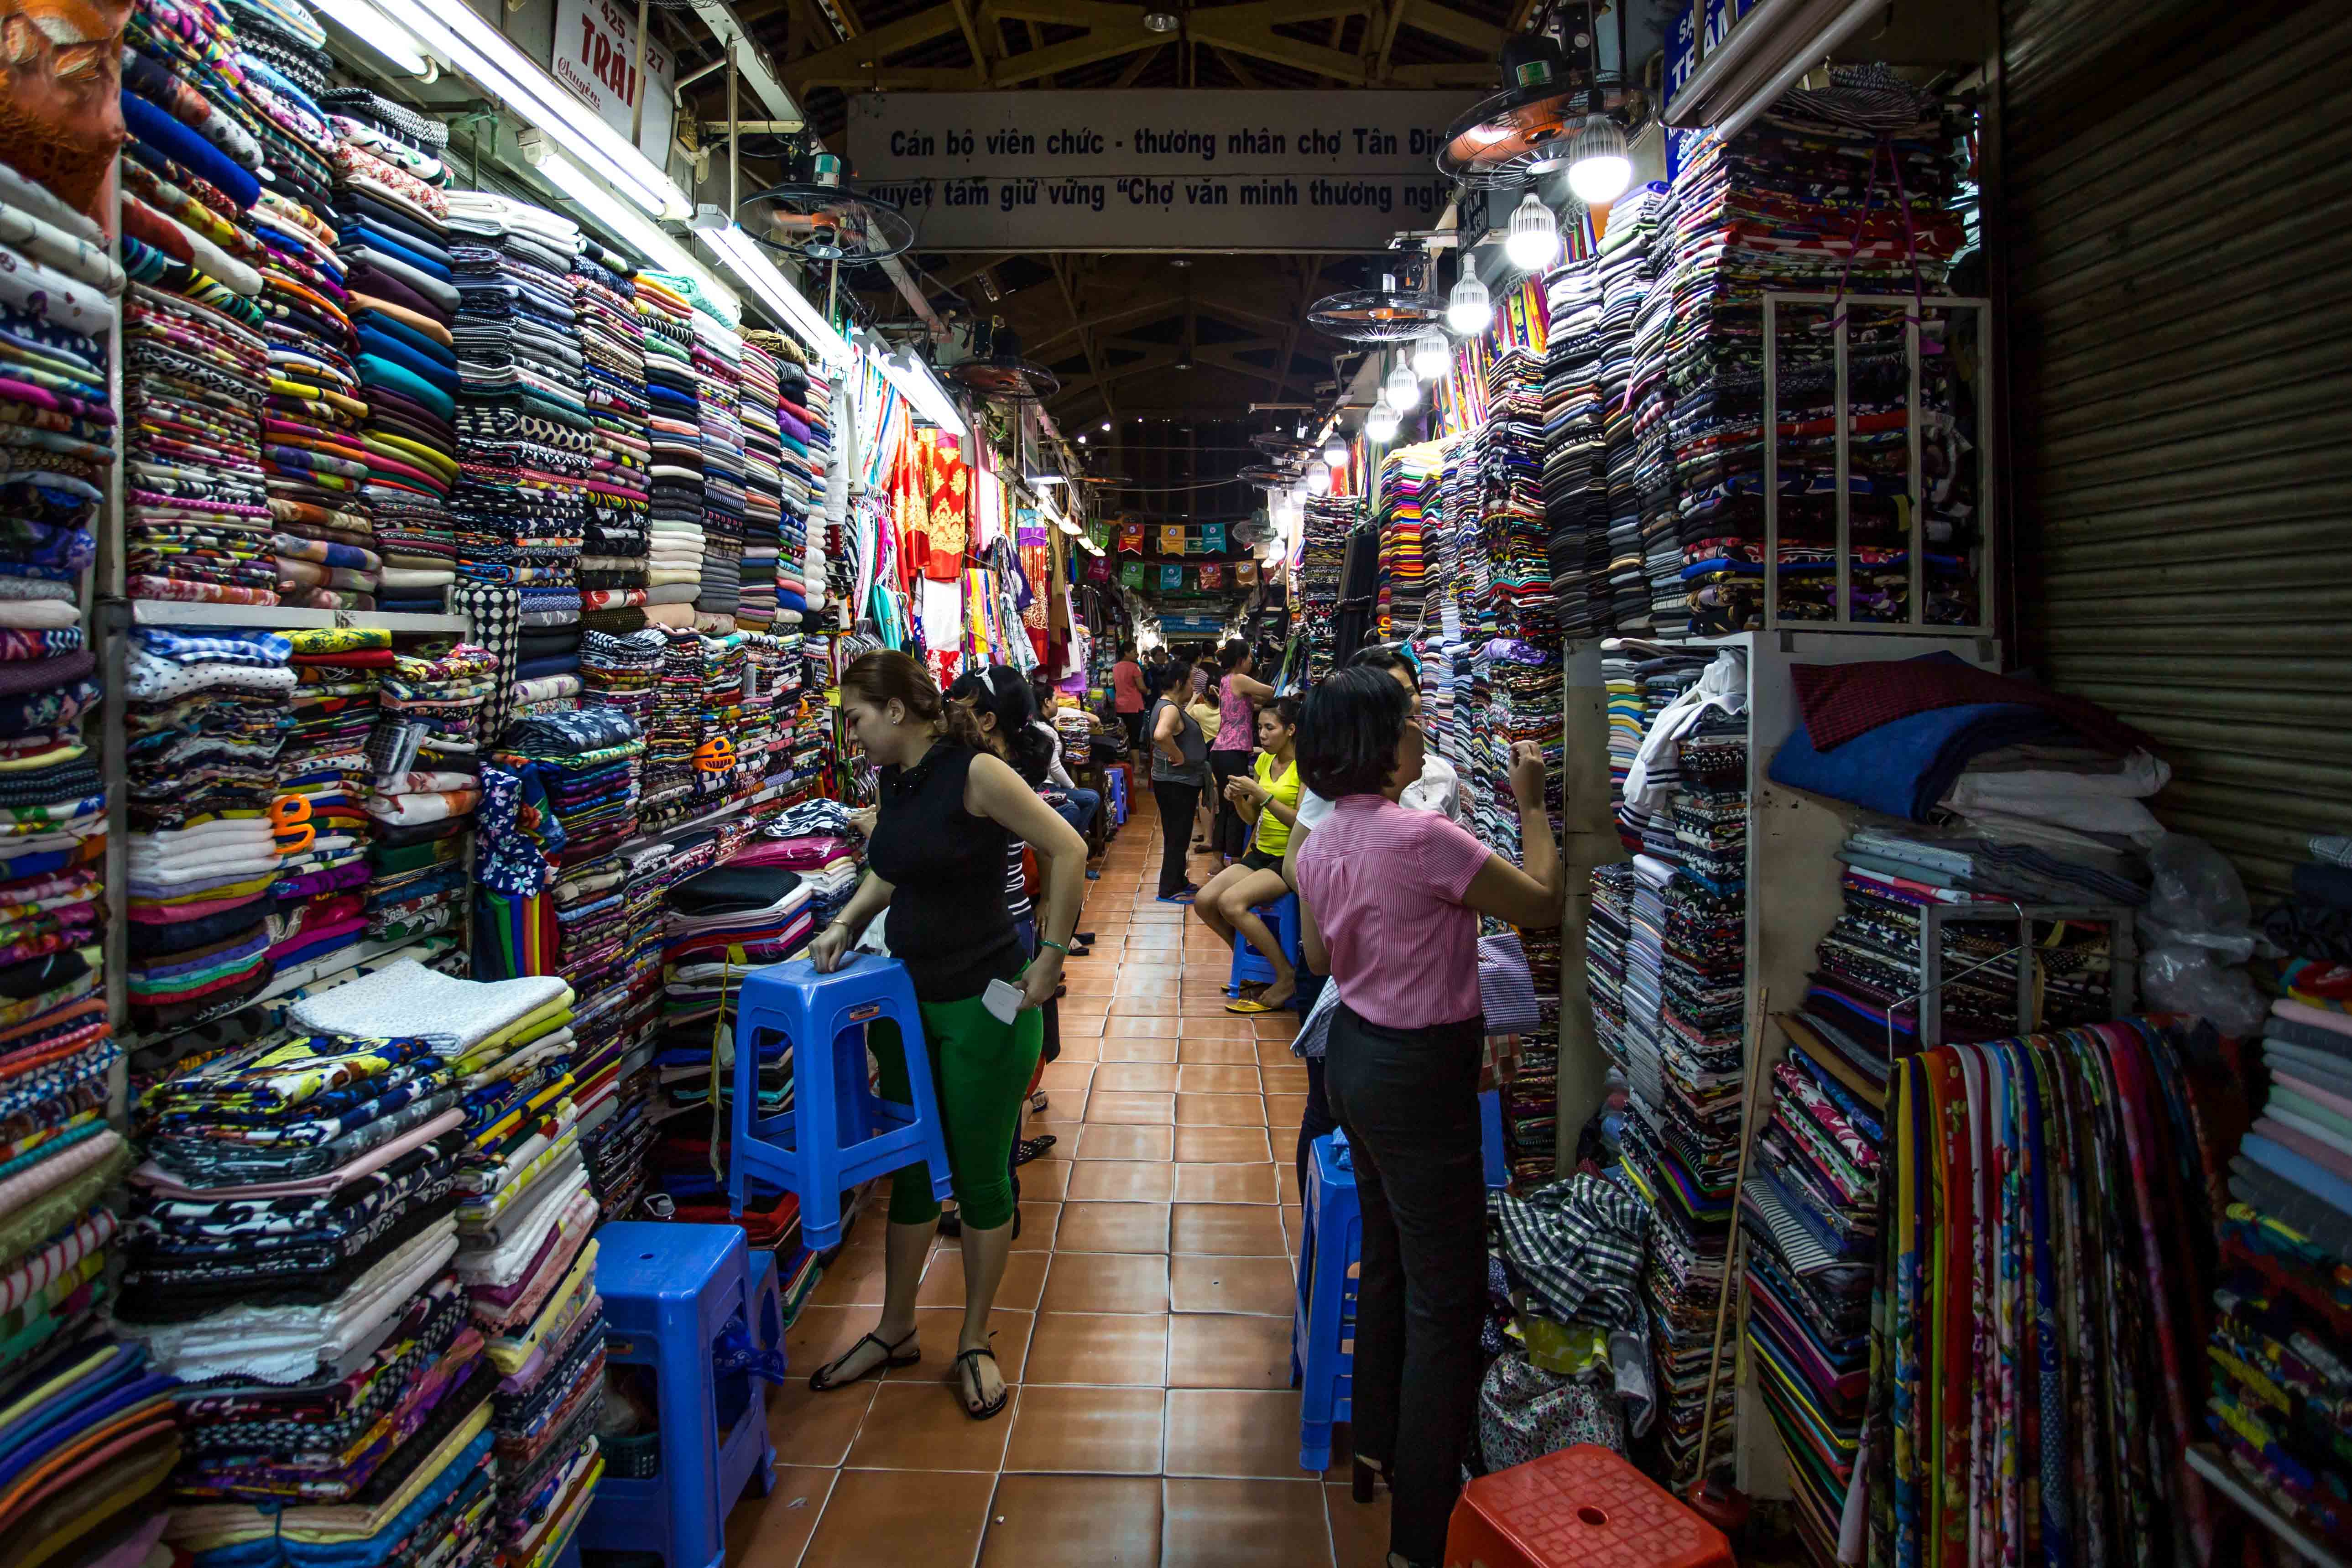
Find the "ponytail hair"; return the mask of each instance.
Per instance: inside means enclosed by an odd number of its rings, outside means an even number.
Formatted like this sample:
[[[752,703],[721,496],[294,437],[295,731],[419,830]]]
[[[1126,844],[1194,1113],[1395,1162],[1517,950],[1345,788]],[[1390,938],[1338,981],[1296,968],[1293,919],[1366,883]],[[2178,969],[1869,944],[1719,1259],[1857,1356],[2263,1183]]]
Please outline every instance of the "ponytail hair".
[[[1027,679],[1014,668],[1000,664],[961,673],[945,693],[950,711],[962,714],[977,728],[977,714],[984,711],[995,717],[994,732],[982,731],[982,744],[1003,760],[1034,786],[1044,783],[1054,754],[1054,743],[1032,725],[1038,713]]]
[[[921,661],[896,649],[866,653],[852,661],[840,679],[844,700],[856,699],[877,710],[897,700],[911,720],[938,726],[954,742],[978,750],[991,749],[971,710],[944,701],[934,679]]]

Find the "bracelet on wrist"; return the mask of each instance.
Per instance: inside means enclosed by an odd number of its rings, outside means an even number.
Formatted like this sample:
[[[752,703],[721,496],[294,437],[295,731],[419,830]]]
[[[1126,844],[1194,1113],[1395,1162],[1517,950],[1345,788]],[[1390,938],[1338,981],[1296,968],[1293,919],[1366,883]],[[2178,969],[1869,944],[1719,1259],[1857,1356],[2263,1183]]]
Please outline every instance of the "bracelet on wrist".
[[[1050,947],[1060,952],[1066,958],[1069,956],[1071,951],[1066,944],[1049,938],[1039,937],[1040,947]]]

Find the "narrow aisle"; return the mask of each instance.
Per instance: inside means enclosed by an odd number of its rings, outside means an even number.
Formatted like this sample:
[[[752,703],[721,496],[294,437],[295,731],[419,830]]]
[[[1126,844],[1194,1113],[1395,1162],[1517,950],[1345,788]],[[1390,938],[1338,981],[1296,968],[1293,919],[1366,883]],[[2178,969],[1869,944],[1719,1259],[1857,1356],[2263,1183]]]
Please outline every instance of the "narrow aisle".
[[[1321,1480],[1297,1468],[1298,1394],[1290,1388],[1288,1340],[1300,1213],[1293,1157],[1307,1077],[1287,1048],[1296,1016],[1243,1018],[1223,1010],[1229,954],[1187,910],[1155,900],[1160,830],[1148,795],[1111,848],[1079,928],[1096,932],[1093,956],[1069,963],[1060,1060],[1045,1070],[1048,1109],[1024,1130],[1056,1137],[1055,1148],[1020,1170],[1023,1226],[995,1311],[997,1356],[1016,1400],[997,1420],[970,1421],[944,1384],[961,1303],[961,1258],[954,1241],[935,1242],[922,1289],[922,1363],[850,1388],[813,1394],[805,1377],[869,1330],[883,1295],[882,1215],[869,1212],[789,1335],[792,1380],[770,1405],[780,1469],[774,1495],[747,1500],[730,1521],[730,1563],[753,1568],[866,1568],[880,1563],[998,1568],[1354,1568],[1384,1561],[1387,1506],[1352,1503],[1341,1466]],[[1196,855],[1196,881],[1214,868]]]

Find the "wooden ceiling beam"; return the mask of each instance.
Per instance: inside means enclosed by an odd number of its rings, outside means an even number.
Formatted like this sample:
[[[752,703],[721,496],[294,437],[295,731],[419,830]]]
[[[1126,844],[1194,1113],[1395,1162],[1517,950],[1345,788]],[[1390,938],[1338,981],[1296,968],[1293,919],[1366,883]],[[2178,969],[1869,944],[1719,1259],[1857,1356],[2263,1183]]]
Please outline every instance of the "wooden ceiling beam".
[[[1076,266],[1076,261],[1056,255],[1049,258],[1055,282],[1061,293],[1072,324],[1077,331],[1090,370],[1099,386],[1106,416],[1116,418],[1116,410],[1109,395],[1108,384],[1101,382],[1104,367],[1097,354],[1091,333],[1087,325],[1068,274]]]
[[[883,68],[890,56],[960,30],[955,6],[941,3],[856,36],[846,41],[818,50],[785,67],[782,73],[790,89],[796,93],[814,85],[858,85]],[[943,74],[968,79],[969,72],[956,71]]]
[[[1497,57],[1507,34],[1498,26],[1438,4],[1435,0],[1398,0],[1397,16],[1401,24],[1463,47],[1490,58]]]
[[[1456,88],[1494,88],[1497,67],[1490,63],[1447,63],[1406,65],[1394,68],[1386,85],[1402,88],[1443,89]]]
[[[1353,86],[1363,85],[1367,73],[1362,58],[1336,49],[1295,39],[1272,31],[1276,23],[1324,19],[1360,12],[1367,0],[1258,0],[1255,3],[1191,12],[1188,24],[1191,37],[1202,45],[1284,66]],[[1314,13],[1308,16],[1289,14],[1301,8]]]
[[[1082,37],[1006,57],[994,64],[991,79],[996,87],[1009,87],[1158,46],[1164,37],[1146,29],[1139,16],[1129,24],[1098,26]]]

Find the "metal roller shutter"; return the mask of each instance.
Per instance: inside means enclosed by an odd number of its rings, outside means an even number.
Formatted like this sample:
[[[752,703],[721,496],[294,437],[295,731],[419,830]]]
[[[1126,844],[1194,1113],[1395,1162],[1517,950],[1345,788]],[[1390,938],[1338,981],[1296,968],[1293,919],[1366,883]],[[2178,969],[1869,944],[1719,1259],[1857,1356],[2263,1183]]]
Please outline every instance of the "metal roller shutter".
[[[2228,10],[2209,6],[2205,45],[2162,85],[2053,140],[2031,131],[2066,120],[2058,67],[2084,15],[2126,6],[2015,6],[2002,58],[2019,68],[2004,99],[2005,180],[2020,652],[2057,687],[2098,700],[2158,739],[2176,775],[2155,806],[2169,826],[2207,837],[2231,856],[2256,891],[2282,889],[2309,833],[2352,831],[2352,291],[2342,288],[2341,237],[2352,220],[2352,7],[2311,5],[2252,34]]]

